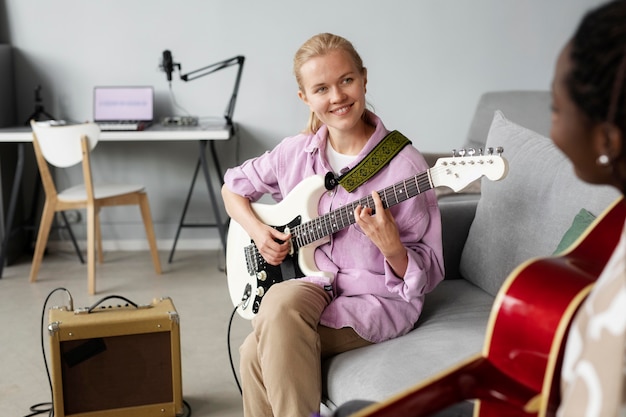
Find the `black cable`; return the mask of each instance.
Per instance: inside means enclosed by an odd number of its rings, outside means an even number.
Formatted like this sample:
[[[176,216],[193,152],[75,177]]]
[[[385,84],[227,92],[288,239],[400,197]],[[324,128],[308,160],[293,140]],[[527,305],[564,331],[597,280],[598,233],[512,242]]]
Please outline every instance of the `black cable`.
[[[48,413],[49,416],[53,416],[54,412],[53,411],[52,403],[50,402],[46,402],[42,403],[36,404],[30,407],[31,414],[26,415],[25,417],[30,417],[46,413]]]
[[[109,295],[111,296],[106,296],[101,299],[88,308],[87,313],[91,313],[94,309],[103,302],[110,299],[120,299],[124,301],[126,301],[127,305],[131,305],[136,308],[139,308],[137,304],[125,297],[118,295]]]
[[[230,340],[231,328],[234,316],[239,306],[237,306],[233,311],[230,317],[228,328],[227,341],[227,345],[229,358],[232,372],[236,383],[239,390],[240,394],[242,394],[242,389],[237,377],[236,371],[233,362],[231,351],[231,344]]]
[[[185,400],[183,398],[183,414],[179,415],[176,416],[181,417],[191,417],[192,413],[191,407],[189,403]]]
[[[30,407],[31,414],[26,415],[25,417],[31,417],[47,413],[50,417],[54,417],[53,396],[52,382],[45,352],[44,341],[44,334],[45,324],[44,324],[46,308],[48,301],[53,294],[58,291],[65,291],[68,295],[70,299],[70,304],[72,304],[72,299],[71,294],[67,289],[60,287],[51,291],[46,298],[42,307],[40,333],[40,343],[42,355],[50,389],[51,401],[36,404]],[[70,305],[70,309],[74,307]]]

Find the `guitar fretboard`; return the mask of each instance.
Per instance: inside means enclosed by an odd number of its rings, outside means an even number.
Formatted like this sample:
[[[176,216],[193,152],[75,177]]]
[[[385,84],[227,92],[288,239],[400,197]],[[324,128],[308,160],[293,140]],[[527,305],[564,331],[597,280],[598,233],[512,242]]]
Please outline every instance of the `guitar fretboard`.
[[[358,200],[343,206],[308,222],[293,227],[290,231],[297,247],[303,247],[321,239],[355,223],[354,212],[357,206],[368,207],[374,209],[374,202],[372,196],[369,195]],[[407,200],[434,187],[430,177],[430,169],[419,174],[378,191],[385,209]]]

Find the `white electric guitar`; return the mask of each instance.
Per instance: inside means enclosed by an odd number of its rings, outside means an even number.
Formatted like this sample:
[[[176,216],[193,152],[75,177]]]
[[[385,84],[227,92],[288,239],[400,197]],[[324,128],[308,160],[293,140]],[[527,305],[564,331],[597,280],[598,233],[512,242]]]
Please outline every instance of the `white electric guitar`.
[[[266,224],[291,235],[291,252],[279,266],[273,266],[266,262],[249,236],[239,224],[231,220],[227,238],[226,264],[230,297],[242,318],[251,319],[256,315],[264,295],[273,284],[289,279],[307,276],[326,276],[332,279],[332,275],[316,268],[314,253],[316,247],[328,241],[330,235],[355,223],[354,210],[358,205],[375,208],[371,194],[321,216],[317,212],[319,199],[326,190],[323,176],[313,176],[304,180],[294,188],[284,200],[274,205],[253,203],[252,208],[258,218]],[[439,159],[432,168],[379,191],[383,206],[387,208],[409,199],[435,187],[447,186],[457,193],[475,180],[483,176],[495,181],[504,178],[508,171],[508,162],[501,156],[502,148],[497,148],[495,153],[491,147],[486,155],[474,155],[472,149],[466,155]]]

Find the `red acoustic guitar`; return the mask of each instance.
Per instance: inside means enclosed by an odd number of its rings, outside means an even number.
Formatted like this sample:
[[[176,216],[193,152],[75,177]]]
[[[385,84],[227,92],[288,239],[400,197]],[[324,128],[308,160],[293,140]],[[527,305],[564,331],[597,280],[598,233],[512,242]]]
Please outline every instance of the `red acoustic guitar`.
[[[626,213],[626,203],[620,198],[600,216],[582,237],[562,256],[533,259],[521,265],[511,273],[500,290],[493,305],[483,352],[384,402],[375,404],[354,415],[354,417],[416,417],[427,416],[463,400],[477,400],[474,417],[504,417],[553,416],[560,402],[560,371],[565,339],[573,316],[604,268],[619,240]]]

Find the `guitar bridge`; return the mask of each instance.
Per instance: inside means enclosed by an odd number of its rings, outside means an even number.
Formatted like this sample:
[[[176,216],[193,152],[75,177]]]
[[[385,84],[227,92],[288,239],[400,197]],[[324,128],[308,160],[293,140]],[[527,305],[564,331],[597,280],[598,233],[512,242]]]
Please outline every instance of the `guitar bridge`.
[[[259,256],[260,256],[256,247],[254,244],[252,244],[244,248],[244,254],[246,262],[247,270],[250,276],[254,276],[258,270],[259,266],[258,260]]]

